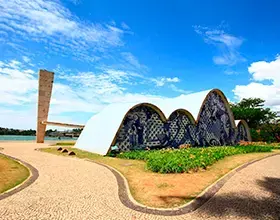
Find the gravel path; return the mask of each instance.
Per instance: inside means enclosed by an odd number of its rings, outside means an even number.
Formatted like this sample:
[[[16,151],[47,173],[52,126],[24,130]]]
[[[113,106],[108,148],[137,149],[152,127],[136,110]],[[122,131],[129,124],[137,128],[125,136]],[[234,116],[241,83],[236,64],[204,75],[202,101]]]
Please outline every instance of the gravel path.
[[[115,177],[109,170],[102,166],[76,158],[64,157],[53,155],[46,153],[35,151],[34,148],[48,146],[42,144],[38,145],[33,143],[0,143],[0,147],[4,148],[3,153],[13,156],[29,163],[39,170],[39,177],[32,185],[13,195],[0,201],[0,219],[26,219],[30,220],[35,219],[111,219],[204,219],[280,219],[280,155],[274,156],[255,163],[242,170],[231,178],[214,197],[201,207],[194,212],[186,215],[169,217],[159,216],[142,213],[132,210],[124,206],[119,200],[117,190],[118,186]]]

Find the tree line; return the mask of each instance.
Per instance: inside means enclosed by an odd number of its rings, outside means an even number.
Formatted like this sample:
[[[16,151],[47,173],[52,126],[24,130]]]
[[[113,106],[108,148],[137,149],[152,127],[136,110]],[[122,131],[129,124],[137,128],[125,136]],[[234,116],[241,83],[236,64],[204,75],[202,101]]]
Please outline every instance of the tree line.
[[[0,135],[21,135],[34,136],[36,135],[36,131],[31,129],[27,130],[14,129],[10,128],[6,128],[0,127]]]
[[[253,141],[277,142],[280,142],[280,122],[279,115],[275,112],[268,108],[264,106],[265,100],[258,98],[250,98],[248,99],[243,99],[239,102],[234,104],[235,103],[230,103],[231,108],[235,119],[237,120],[244,119],[248,123]]]
[[[27,130],[20,129],[6,128],[0,127],[0,135],[18,135],[31,136],[35,136],[36,134],[36,130],[31,129]],[[48,136],[52,133],[56,132],[60,132],[59,131],[51,129],[47,129],[49,130],[46,130],[46,134],[44,135]],[[81,133],[82,129],[73,129],[68,133]]]

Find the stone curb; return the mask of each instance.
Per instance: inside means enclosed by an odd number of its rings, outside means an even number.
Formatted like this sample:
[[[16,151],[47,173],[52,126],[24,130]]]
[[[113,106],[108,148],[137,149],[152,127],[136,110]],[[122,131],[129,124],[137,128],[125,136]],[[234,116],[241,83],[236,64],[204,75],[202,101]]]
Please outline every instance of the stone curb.
[[[219,179],[203,191],[194,199],[186,204],[179,207],[166,209],[162,208],[156,208],[145,206],[139,203],[132,197],[127,180],[120,172],[113,168],[109,166],[89,159],[84,160],[95,163],[104,167],[110,170],[114,175],[117,181],[118,187],[118,194],[119,198],[123,205],[129,208],[143,213],[150,214],[166,216],[174,216],[186,214],[194,211],[200,207],[204,204],[216,194],[228,180],[238,172],[242,170],[252,164],[262,160],[273,156],[280,155],[280,153],[274,153],[276,154],[269,155],[263,158],[257,159],[246,163],[237,167]]]
[[[28,169],[30,174],[28,178],[20,184],[0,194],[0,200],[4,199],[22,190],[30,185],[39,177],[39,173],[37,169],[31,165],[17,158],[7,155],[3,153],[0,153],[0,154],[5,156],[18,162],[24,166]]]

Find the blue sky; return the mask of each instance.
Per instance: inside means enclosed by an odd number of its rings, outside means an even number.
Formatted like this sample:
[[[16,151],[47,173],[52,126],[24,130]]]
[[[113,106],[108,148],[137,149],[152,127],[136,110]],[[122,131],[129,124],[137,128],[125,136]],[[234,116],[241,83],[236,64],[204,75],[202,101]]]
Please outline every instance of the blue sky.
[[[280,5],[279,1],[144,1],[136,3],[132,1],[54,0],[12,0],[8,1],[0,0],[0,127],[35,128],[36,123],[37,83],[38,70],[42,68],[55,72],[55,80],[49,120],[83,124],[92,116],[111,103],[150,100],[176,96],[213,88],[220,88],[232,102],[249,97],[259,97],[266,100],[266,104],[276,110],[280,110],[280,42],[278,11]]]

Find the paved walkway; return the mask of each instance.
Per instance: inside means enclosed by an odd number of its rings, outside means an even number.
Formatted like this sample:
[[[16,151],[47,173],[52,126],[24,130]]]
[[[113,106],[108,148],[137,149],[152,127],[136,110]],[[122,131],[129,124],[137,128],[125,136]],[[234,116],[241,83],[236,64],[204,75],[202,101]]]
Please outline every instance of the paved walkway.
[[[0,201],[0,220],[25,219],[31,220],[34,219],[92,219],[96,220],[103,219],[177,219],[223,219],[227,218],[236,219],[279,219],[280,213],[280,155],[268,158],[253,164],[244,169],[230,179],[214,197],[201,207],[192,213],[180,216],[167,217],[145,214],[130,209],[122,205],[118,197],[116,180],[113,174],[109,170],[102,166],[76,158],[64,157],[53,155],[46,153],[34,151],[34,148],[47,146],[30,143],[19,144],[0,143],[0,147],[4,148],[3,153],[13,156],[29,163],[38,169],[39,173],[39,177],[32,185],[13,195]]]

